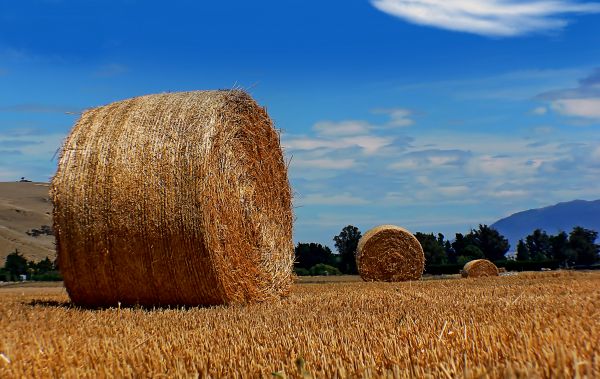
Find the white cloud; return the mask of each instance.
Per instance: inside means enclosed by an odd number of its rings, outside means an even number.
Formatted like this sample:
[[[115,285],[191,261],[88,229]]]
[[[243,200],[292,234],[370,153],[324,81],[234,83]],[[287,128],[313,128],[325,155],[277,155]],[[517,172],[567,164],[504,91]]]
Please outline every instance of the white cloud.
[[[372,4],[379,10],[412,23],[436,27],[449,30],[472,33],[485,36],[508,37],[561,29],[570,22],[561,16],[571,14],[600,13],[600,3],[583,3],[572,0],[526,0],[522,1],[502,0],[372,0]]]
[[[299,205],[365,205],[371,203],[368,200],[358,197],[352,195],[352,194],[346,192],[342,193],[333,195],[316,194],[312,194],[300,197],[297,201]]]
[[[461,165],[465,163],[470,154],[468,151],[458,150],[429,149],[425,150],[419,150],[410,152],[401,156],[399,160],[389,165],[388,168],[397,170],[414,169],[418,168],[423,169],[440,168],[440,166]]]
[[[350,120],[346,121],[338,122],[323,121],[316,123],[313,128],[319,135],[326,136],[337,136],[358,135],[368,133],[371,128],[368,122],[363,121],[359,121]]]
[[[0,134],[0,148],[9,149],[28,157],[42,157],[50,159],[54,154],[62,145],[65,135],[61,134],[31,135],[14,135]]]
[[[531,113],[535,115],[543,115],[547,114],[548,111],[546,107],[542,106],[541,106],[532,110]]]
[[[377,109],[373,111],[373,113],[380,114],[384,114],[388,116],[389,120],[386,126],[391,127],[404,127],[409,126],[414,124],[414,121],[409,117],[412,115],[412,111],[408,109],[402,108],[389,108],[387,109]]]
[[[600,119],[600,97],[596,98],[585,98],[563,99],[559,99],[552,102],[552,106],[554,110],[563,115],[571,116],[594,119]]]
[[[313,168],[325,170],[329,169],[338,170],[342,170],[352,168],[356,163],[354,159],[332,159],[325,158],[321,159],[302,159],[295,161],[291,161],[295,168]]]
[[[528,191],[519,189],[514,189],[516,190],[508,190],[492,191],[490,192],[490,196],[498,198],[508,198],[512,199],[520,197],[525,197],[531,194]]]
[[[370,155],[375,154],[381,149],[392,144],[395,138],[389,137],[384,137],[372,135],[359,135],[340,138],[319,138],[301,137],[297,138],[293,137],[285,141],[283,145],[285,149],[300,151],[305,151],[321,149],[326,149],[332,152],[337,150],[352,149],[360,149],[363,154]]]
[[[447,196],[458,196],[467,195],[470,191],[469,187],[464,185],[451,185],[447,186],[443,186],[438,189],[439,192]]]

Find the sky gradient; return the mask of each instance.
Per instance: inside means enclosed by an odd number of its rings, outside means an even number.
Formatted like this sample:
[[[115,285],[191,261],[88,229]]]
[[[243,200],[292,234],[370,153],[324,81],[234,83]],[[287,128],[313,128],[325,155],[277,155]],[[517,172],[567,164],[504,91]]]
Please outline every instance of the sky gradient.
[[[491,223],[516,211],[577,199],[593,200],[600,197],[600,3],[578,1],[436,0],[406,1],[401,0],[214,2],[176,1],[95,1],[26,0],[0,5],[0,181],[14,181],[23,176],[36,181],[49,181],[55,170],[57,149],[82,110],[139,95],[161,92],[240,87],[246,89],[268,110],[282,136],[295,195],[295,241],[316,241],[333,247],[332,237],[350,223],[364,231],[378,224],[393,223],[415,232],[441,232],[450,237],[483,223]]]

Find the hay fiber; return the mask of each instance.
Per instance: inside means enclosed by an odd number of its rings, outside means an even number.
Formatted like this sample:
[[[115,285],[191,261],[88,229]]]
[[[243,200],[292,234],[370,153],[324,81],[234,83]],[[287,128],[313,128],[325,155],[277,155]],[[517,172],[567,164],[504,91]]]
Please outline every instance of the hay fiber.
[[[484,259],[476,259],[478,260],[473,260],[466,263],[463,269],[462,274],[463,277],[473,278],[480,277],[499,276],[499,271],[495,264],[488,260]]]
[[[425,260],[423,250],[419,242],[413,234],[403,228],[392,225],[381,225],[370,230],[363,235],[358,244],[356,258],[358,270],[362,279],[366,281],[402,281],[419,279],[423,274]]]
[[[65,141],[51,191],[54,205],[54,226],[59,264],[67,291],[75,304],[83,306],[146,305],[210,305],[262,301],[288,294],[292,280],[293,251],[291,190],[278,134],[265,110],[242,90],[224,90],[160,94],[144,96],[117,102],[84,112]]]

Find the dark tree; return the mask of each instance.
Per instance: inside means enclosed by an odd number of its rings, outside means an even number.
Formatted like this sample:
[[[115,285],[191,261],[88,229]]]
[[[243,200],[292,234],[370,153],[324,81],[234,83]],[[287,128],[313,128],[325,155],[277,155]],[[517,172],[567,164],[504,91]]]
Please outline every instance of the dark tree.
[[[418,232],[414,235],[420,243],[423,249],[425,257],[425,263],[426,267],[432,265],[442,264],[447,263],[447,259],[443,243],[443,235],[439,234],[437,240],[433,233],[427,234]]]
[[[569,237],[567,233],[562,231],[556,235],[550,236],[551,254],[553,259],[558,261],[562,264],[568,264],[569,257],[568,252],[568,241]]]
[[[444,244],[444,249],[449,263],[453,263],[453,264],[457,262],[457,255],[452,246],[451,242],[447,239]]]
[[[550,239],[546,232],[540,229],[536,229],[534,232],[526,237],[526,245],[530,256],[532,260],[540,261],[551,258],[552,254],[552,249]]]
[[[482,250],[476,246],[474,245],[468,245],[463,251],[463,255],[461,256],[469,258],[469,260],[485,258],[485,256]]]
[[[524,243],[522,239],[520,239],[517,246],[517,250],[516,259],[519,261],[526,261],[530,260],[530,256],[529,251],[526,244]]]
[[[28,263],[21,253],[15,248],[15,251],[7,255],[5,265],[5,269],[10,275],[12,280],[17,280],[20,275],[27,273]]]
[[[350,274],[357,274],[356,259],[356,252],[358,243],[361,237],[361,233],[358,228],[351,225],[348,225],[342,229],[339,235],[335,236],[333,239],[335,242],[335,246],[341,257],[340,269],[343,273]]]
[[[329,247],[316,243],[298,243],[295,249],[295,267],[300,268],[309,269],[318,264],[322,264],[331,265],[333,262],[333,255]]]
[[[570,250],[575,255],[576,253],[576,260],[577,264],[588,265],[596,263],[599,259],[598,254],[600,250],[600,246],[594,243],[598,236],[598,232],[577,226],[571,232],[569,236],[568,250]]]
[[[509,241],[496,230],[486,225],[480,225],[478,230],[472,230],[470,234],[474,245],[478,247],[483,253],[488,260],[495,261],[504,259],[506,253],[510,247]]]
[[[45,259],[40,261],[41,262],[36,263],[34,268],[37,274],[42,274],[47,273],[47,272],[56,270],[56,267],[54,266],[54,262],[52,261],[47,257]]]
[[[465,236],[461,233],[456,233],[454,242],[451,244],[452,248],[453,249],[456,256],[465,256],[464,251],[464,250],[467,246],[475,244],[474,243],[472,236],[473,237],[471,233]]]

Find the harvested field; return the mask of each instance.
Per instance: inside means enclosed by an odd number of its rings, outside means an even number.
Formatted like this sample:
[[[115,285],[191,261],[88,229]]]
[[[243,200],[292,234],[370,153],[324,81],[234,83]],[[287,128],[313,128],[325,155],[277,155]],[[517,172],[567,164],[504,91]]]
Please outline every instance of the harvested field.
[[[369,283],[349,280],[327,283],[296,283],[290,297],[280,301],[245,306],[151,310],[136,308],[85,310],[72,307],[63,288],[0,288],[0,377],[160,377],[189,376],[234,377],[272,377],[300,377],[304,374],[322,378],[345,377],[529,377],[600,377],[600,273],[551,272],[476,279],[449,279],[394,283]]]

